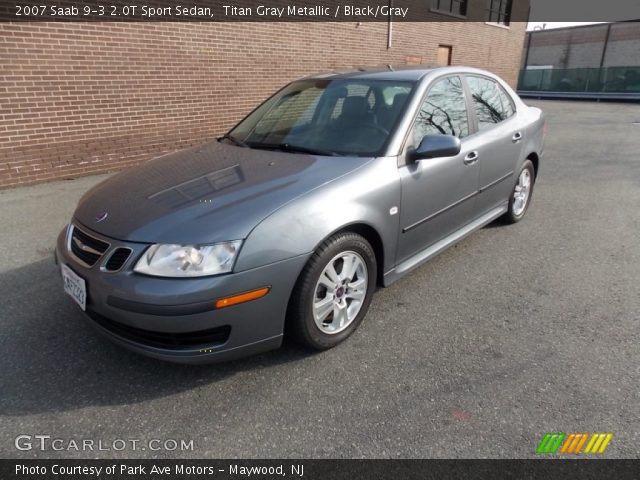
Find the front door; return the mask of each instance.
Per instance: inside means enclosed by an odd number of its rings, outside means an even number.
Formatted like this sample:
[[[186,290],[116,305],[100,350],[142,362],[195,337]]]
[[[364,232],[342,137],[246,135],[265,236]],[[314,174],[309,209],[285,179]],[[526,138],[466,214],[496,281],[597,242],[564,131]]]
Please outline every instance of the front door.
[[[479,167],[465,139],[470,133],[470,124],[461,80],[459,76],[450,76],[436,81],[429,90],[417,115],[407,142],[406,152],[417,146],[426,134],[445,134],[457,136],[462,140],[462,149],[459,155],[453,157],[426,159],[415,162],[408,162],[399,168],[402,188],[402,199],[400,216],[401,228],[399,239],[397,261],[401,262],[457,230],[473,219],[475,197],[478,187]]]

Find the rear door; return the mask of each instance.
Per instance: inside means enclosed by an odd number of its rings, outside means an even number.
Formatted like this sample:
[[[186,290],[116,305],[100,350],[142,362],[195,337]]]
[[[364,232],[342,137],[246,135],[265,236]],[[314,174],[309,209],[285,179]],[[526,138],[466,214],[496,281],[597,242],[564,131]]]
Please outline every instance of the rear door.
[[[479,194],[476,200],[477,217],[507,200],[513,187],[516,177],[514,170],[517,165],[523,143],[524,130],[517,114],[515,104],[499,83],[488,77],[477,75],[466,75],[465,78],[473,107],[473,119],[477,132],[473,137],[474,148],[477,145],[479,170]]]
[[[470,150],[466,140],[470,132],[470,123],[464,89],[460,76],[453,75],[435,80],[427,93],[417,114],[405,145],[405,153],[418,146],[423,137],[428,134],[446,134],[460,137],[462,144],[461,152],[457,156],[449,157],[426,159],[415,162],[407,162],[399,167],[402,191],[402,200],[400,212],[401,230],[398,245],[397,261],[402,261],[458,229],[470,221],[474,214],[474,196],[477,191],[479,167],[473,156],[477,153]]]

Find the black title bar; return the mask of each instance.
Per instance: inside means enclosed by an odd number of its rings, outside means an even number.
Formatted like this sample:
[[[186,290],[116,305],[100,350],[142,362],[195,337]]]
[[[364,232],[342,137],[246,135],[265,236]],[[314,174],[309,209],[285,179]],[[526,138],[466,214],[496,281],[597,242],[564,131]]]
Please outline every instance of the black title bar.
[[[542,21],[607,21],[640,20],[640,3],[636,0],[518,0],[498,2],[487,0],[469,0],[458,2],[439,0],[225,0],[144,0],[0,0],[0,21],[187,21],[242,22],[281,21],[285,22],[304,21],[350,22],[391,21],[431,22],[464,21],[487,22],[506,27],[513,22]]]
[[[636,479],[640,466],[640,460],[406,460],[177,460],[49,460],[0,460],[0,476],[3,480],[60,479],[88,480],[93,479],[109,480],[206,479],[226,480],[242,478],[260,479],[343,480],[375,480],[482,479],[577,479],[584,480],[610,478],[618,480]]]

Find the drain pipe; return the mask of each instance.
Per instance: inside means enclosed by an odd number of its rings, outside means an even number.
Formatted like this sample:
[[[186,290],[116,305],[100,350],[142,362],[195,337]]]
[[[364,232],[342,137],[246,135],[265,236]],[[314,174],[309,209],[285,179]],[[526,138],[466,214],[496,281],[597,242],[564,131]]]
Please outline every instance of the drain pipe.
[[[392,43],[393,27],[392,12],[393,0],[389,0],[388,26],[387,45],[387,50],[391,49]]]

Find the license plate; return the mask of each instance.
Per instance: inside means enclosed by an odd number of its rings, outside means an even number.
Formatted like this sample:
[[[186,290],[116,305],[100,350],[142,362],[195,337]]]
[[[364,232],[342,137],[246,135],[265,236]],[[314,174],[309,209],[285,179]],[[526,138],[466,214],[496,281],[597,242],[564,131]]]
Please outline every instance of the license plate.
[[[86,287],[85,280],[79,276],[68,267],[65,265],[61,265],[61,270],[63,281],[64,291],[72,297],[77,304],[81,307],[83,311],[86,309]]]

